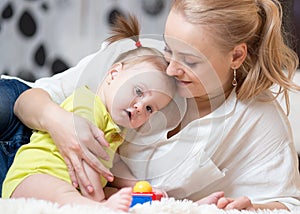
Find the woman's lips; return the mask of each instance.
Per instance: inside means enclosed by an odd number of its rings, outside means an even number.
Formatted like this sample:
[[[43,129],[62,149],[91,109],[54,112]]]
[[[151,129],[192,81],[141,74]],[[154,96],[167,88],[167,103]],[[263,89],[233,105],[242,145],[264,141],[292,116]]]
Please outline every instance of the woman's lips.
[[[192,82],[189,81],[179,80],[177,78],[176,82],[178,86],[181,86],[185,87]]]

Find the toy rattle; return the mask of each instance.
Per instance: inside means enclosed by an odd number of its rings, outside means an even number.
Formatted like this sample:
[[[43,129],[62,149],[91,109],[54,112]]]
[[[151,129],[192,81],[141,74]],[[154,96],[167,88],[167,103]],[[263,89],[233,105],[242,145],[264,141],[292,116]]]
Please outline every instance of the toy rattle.
[[[149,182],[145,181],[138,181],[133,188],[132,197],[132,202],[130,207],[132,207],[137,204],[142,204],[147,202],[151,202],[150,203],[154,200],[156,200],[160,201],[163,196],[163,194],[158,192],[153,192],[152,187]]]

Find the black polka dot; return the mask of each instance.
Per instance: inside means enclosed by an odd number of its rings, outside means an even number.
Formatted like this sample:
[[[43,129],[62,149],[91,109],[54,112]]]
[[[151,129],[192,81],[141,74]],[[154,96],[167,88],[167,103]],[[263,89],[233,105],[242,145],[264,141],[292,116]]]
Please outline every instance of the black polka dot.
[[[107,20],[109,25],[113,26],[118,15],[119,16],[124,16],[123,12],[117,8],[113,8],[108,14],[108,20]]]
[[[44,1],[41,5],[42,10],[47,11],[49,10],[49,5],[45,2]]]
[[[156,15],[160,14],[163,10],[164,8],[164,4],[163,0],[154,0],[150,1],[146,0],[143,0],[142,3],[142,7],[145,12],[150,15]]]
[[[40,44],[42,45],[38,46],[37,50],[35,52],[34,56],[34,60],[37,65],[42,66],[45,64],[46,58],[46,50],[43,44]]]
[[[54,60],[51,67],[52,73],[52,74],[56,74],[66,70],[70,67],[64,62],[64,61],[58,58]]]
[[[2,12],[1,17],[4,19],[8,19],[12,17],[14,13],[13,5],[10,3],[8,3],[4,8]]]
[[[33,17],[32,16],[29,11],[24,11],[24,12],[21,16],[18,23],[19,30],[23,36],[24,35],[26,37],[31,37],[35,34],[37,30],[37,26],[35,21]]]

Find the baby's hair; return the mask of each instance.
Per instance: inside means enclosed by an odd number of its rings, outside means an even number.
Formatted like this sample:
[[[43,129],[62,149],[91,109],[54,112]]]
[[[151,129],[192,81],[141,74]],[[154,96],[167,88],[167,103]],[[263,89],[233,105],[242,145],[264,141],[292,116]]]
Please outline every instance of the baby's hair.
[[[167,68],[168,64],[164,57],[164,55],[159,51],[157,49],[143,46],[143,44],[140,40],[140,26],[137,18],[133,15],[129,14],[128,17],[122,16],[117,16],[114,24],[111,30],[112,35],[106,40],[109,44],[125,39],[130,39],[134,41],[134,44],[132,45],[132,49],[126,52],[120,54],[114,62],[115,63],[122,63],[124,67],[131,66],[139,63],[146,62],[150,64],[159,71],[164,72]],[[175,91],[175,82],[174,78],[170,77],[165,74],[165,83],[169,88],[173,95]]]
[[[134,63],[132,64],[136,64],[146,60],[154,64],[158,69],[164,71],[167,67],[167,63],[164,59],[164,57],[162,53],[154,48],[146,47],[141,43],[141,46],[132,45],[133,49],[121,54],[120,54],[115,61],[115,63],[122,62],[124,65]],[[133,15],[129,14],[127,19],[125,16],[117,16],[115,20],[114,26],[112,27],[111,32],[112,36],[106,40],[109,44],[123,39],[129,39],[134,40],[135,44],[140,43],[140,26],[137,18]]]
[[[118,15],[115,20],[114,24],[111,29],[111,32],[112,36],[111,36],[106,40],[108,43],[112,43],[126,38],[129,38],[136,42],[138,42],[139,41],[140,27],[139,23],[136,17],[132,15],[129,15],[127,19],[124,15]]]

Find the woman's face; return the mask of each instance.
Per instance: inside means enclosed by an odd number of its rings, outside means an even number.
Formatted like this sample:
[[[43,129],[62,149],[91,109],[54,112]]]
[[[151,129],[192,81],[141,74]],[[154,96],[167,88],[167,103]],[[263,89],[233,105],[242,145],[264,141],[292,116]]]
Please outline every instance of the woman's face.
[[[166,23],[164,37],[166,45],[165,54],[166,60],[170,63],[166,71],[169,76],[173,76],[177,81],[177,92],[182,96],[187,98],[209,96],[218,96],[226,90],[232,87],[231,84],[233,77],[230,67],[231,57],[229,53],[225,54],[220,51],[210,34],[208,34],[209,27],[190,23],[186,21],[180,13],[172,9],[169,15]]]

